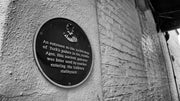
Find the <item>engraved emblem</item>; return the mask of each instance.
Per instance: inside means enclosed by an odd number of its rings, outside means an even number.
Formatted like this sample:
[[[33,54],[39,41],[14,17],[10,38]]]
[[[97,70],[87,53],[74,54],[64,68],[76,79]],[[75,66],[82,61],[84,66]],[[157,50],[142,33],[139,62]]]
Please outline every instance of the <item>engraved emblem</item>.
[[[67,31],[63,32],[63,34],[68,41],[73,42],[78,42],[78,40],[75,34],[74,33],[74,26],[70,23],[69,22],[66,26],[66,30]]]

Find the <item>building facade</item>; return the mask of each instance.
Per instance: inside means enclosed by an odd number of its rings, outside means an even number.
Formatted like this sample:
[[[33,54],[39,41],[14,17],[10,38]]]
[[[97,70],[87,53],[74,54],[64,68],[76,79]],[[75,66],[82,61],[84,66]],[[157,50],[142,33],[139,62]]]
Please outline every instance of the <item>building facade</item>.
[[[0,27],[2,39],[0,63],[0,100],[5,101],[178,101],[172,78],[172,74],[167,63],[169,61],[165,55],[166,48],[165,39],[162,32],[157,32],[155,22],[150,9],[143,10],[137,6],[135,0],[5,0],[0,2],[0,8],[4,8],[7,9],[0,13],[2,17]],[[43,24],[50,19],[59,17],[69,19],[75,22],[83,29],[90,41],[93,53],[93,65],[91,73],[87,80],[80,85],[74,88],[63,88],[56,86],[48,81],[40,72],[36,63],[33,53],[33,44],[34,36],[37,32],[39,28]]]

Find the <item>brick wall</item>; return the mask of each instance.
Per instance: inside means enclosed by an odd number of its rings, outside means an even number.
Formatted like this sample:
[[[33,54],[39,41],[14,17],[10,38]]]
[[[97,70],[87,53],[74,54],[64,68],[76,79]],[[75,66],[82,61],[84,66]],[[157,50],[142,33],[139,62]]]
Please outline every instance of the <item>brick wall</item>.
[[[167,72],[161,47],[159,41],[158,33],[156,31],[155,24],[151,12],[147,11],[143,13],[136,9],[134,0],[98,0],[97,3],[98,21],[98,25],[100,36],[101,60],[102,77],[102,81],[103,97],[104,101],[171,101]]]

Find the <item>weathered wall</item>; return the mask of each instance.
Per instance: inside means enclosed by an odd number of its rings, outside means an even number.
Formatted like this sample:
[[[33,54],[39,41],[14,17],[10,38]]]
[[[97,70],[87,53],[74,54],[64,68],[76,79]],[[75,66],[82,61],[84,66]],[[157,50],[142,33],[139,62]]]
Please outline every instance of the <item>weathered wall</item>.
[[[1,0],[0,3],[0,10],[1,8],[0,15],[0,57],[1,55],[1,50],[2,40],[4,29],[5,20],[7,16],[5,15],[7,15],[7,11],[9,2],[9,0]]]
[[[158,34],[156,30],[154,21],[151,13],[149,10],[143,13],[136,9],[135,5],[134,0],[98,0],[98,24],[100,36],[101,56],[102,62],[101,60],[102,70],[102,77],[103,99],[106,101],[171,101],[171,97],[170,93],[167,73],[164,58],[160,44]]]
[[[100,78],[100,74],[99,49],[97,25],[95,2],[94,0],[11,0],[8,6],[8,12],[6,20],[5,28],[3,32],[2,57],[1,55],[0,60],[0,100],[7,101],[97,101],[101,100],[101,93]],[[64,17],[72,20],[82,27],[85,32],[90,40],[95,57],[93,61],[94,61],[94,65],[93,70],[89,78],[81,85],[75,88],[69,89],[64,89],[56,86],[48,82],[42,75],[38,69],[33,54],[33,38],[35,34],[38,30],[41,25],[48,20],[55,17]]]

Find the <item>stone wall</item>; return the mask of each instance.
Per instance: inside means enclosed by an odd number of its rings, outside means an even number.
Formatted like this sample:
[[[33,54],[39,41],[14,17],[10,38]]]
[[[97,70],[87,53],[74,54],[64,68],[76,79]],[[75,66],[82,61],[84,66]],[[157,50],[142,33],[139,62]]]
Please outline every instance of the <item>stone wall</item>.
[[[169,87],[167,72],[161,47],[159,40],[158,34],[156,28],[152,15],[150,11],[141,12],[138,8],[136,8],[134,0],[98,0],[98,24],[100,37],[101,55],[102,82],[103,94],[103,99],[106,101],[160,101],[158,100],[165,101],[171,101],[171,97]]]
[[[0,10],[1,8],[0,15],[0,57],[1,55],[1,49],[3,34],[4,30],[5,20],[7,16],[5,15],[7,15],[7,11],[9,2],[8,0],[1,0],[0,3]]]
[[[5,24],[3,24],[4,28],[3,34],[2,55],[0,58],[0,100],[3,101],[97,101],[101,100],[101,96],[100,75],[100,60],[98,35],[95,2],[94,0],[10,0],[8,5],[6,5],[8,8],[6,20]],[[92,45],[93,52],[94,58],[94,64],[92,72],[88,79],[81,85],[75,88],[67,89],[61,88],[54,85],[49,82],[41,73],[38,68],[33,55],[33,39],[35,34],[38,30],[40,26],[50,19],[54,18],[56,17],[61,17],[69,19],[75,22],[84,30]]]

